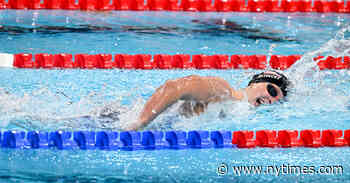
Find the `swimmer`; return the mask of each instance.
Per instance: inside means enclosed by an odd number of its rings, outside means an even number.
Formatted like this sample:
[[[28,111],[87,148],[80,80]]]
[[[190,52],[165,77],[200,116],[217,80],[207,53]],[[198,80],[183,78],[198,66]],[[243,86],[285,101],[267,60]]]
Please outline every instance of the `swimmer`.
[[[287,93],[290,83],[286,76],[276,71],[267,71],[262,73],[254,75],[246,88],[238,90],[234,90],[227,81],[218,77],[205,77],[194,75],[167,81],[163,85],[159,87],[146,103],[139,117],[137,122],[128,127],[127,130],[137,130],[146,126],[155,118],[169,107],[180,100],[185,101],[180,107],[180,114],[187,116],[198,115],[205,110],[209,103],[213,103],[230,100],[236,101],[243,100],[247,100],[251,105],[258,106],[262,104],[271,104],[282,99],[287,96]]]
[[[252,28],[248,26],[241,25],[233,21],[222,19],[210,19],[208,20],[194,20],[190,21],[194,24],[194,28],[188,28],[176,26],[151,26],[147,25],[145,26],[123,25],[119,27],[118,26],[96,25],[83,24],[70,26],[61,26],[41,25],[33,27],[14,26],[6,25],[0,25],[0,34],[6,33],[12,35],[19,35],[28,33],[49,34],[74,33],[97,33],[101,32],[106,33],[117,33],[132,32],[138,34],[148,34],[179,35],[197,34],[202,35],[221,36],[229,34],[234,34],[241,37],[253,40],[267,40],[273,42],[282,42],[289,41],[300,42],[295,37],[285,36],[283,32],[276,30],[272,30],[268,31],[261,29]]]

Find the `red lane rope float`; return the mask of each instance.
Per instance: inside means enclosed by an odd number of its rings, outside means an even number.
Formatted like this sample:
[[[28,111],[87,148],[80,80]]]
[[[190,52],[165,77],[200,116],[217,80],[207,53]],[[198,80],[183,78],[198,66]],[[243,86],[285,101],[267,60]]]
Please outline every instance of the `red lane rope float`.
[[[25,53],[18,54],[0,54],[0,60],[2,60],[0,67],[33,68],[42,68],[46,69],[57,68],[104,69],[180,69],[254,69],[261,70],[266,69],[269,64],[271,69],[284,70],[290,67],[302,57],[299,55],[290,55],[286,56],[278,55],[272,55],[268,61],[267,55],[195,55],[179,54],[175,55],[157,54],[153,56],[148,54],[138,54],[134,55],[122,54],[117,54],[113,56],[112,54],[99,54],[95,55],[83,54],[78,54],[74,55],[62,53],[63,54],[48,54],[46,53],[34,55]],[[350,69],[350,56],[339,57],[337,58],[329,56],[325,57],[320,56],[315,58],[314,59],[320,70],[329,70]]]
[[[329,12],[340,13],[350,13],[350,1],[334,0],[330,1],[324,0],[304,0],[248,0],[247,5],[244,0],[215,0],[213,4],[211,0],[147,0],[146,4],[143,0],[112,0],[112,2],[109,0],[78,0],[76,3],[76,0],[43,0],[43,4],[41,0],[8,0],[8,3],[4,0],[0,0],[0,9],[53,9],[76,10],[88,10],[99,11],[116,10],[149,11],[194,11],[207,12],[211,11],[226,12],[230,12],[234,11],[239,12],[318,12],[325,13]]]
[[[341,130],[301,130],[300,133],[296,130],[282,130],[278,131],[270,130],[261,130],[255,132],[255,139],[253,131],[237,131],[233,132],[232,144],[236,144],[238,148],[243,148],[266,147],[282,147],[286,148],[293,147],[312,147],[314,148],[327,146],[328,147],[341,147],[350,145],[350,130],[345,130],[344,132]]]

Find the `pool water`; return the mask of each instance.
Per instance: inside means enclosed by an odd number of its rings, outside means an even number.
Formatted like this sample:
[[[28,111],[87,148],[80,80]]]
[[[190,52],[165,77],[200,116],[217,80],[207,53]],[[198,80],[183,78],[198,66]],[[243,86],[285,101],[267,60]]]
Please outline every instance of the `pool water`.
[[[173,54],[177,53],[200,54],[268,54],[272,43],[277,46],[272,53],[285,55],[294,54],[303,54],[309,51],[314,50],[334,37],[338,30],[348,24],[350,16],[346,14],[288,13],[203,13],[181,12],[133,12],[123,11],[101,12],[61,11],[24,11],[2,10],[0,14],[0,29],[1,43],[5,45],[0,51],[12,53],[24,52],[35,53],[88,53],[92,54],[103,53],[158,54],[162,53]],[[266,37],[271,39],[262,39]]]
[[[285,72],[292,80],[294,87],[287,101],[274,105],[255,108],[244,102],[229,102],[209,105],[207,113],[197,117],[187,118],[178,115],[178,103],[156,119],[146,130],[223,130],[298,129],[349,129],[350,103],[349,91],[350,85],[350,74],[349,70],[325,71],[318,71],[312,58],[319,55],[343,56],[348,54],[350,46],[349,35],[349,14],[320,14],[286,13],[280,14],[228,13],[130,12],[31,11],[2,10],[0,14],[0,48],[0,52],[11,53],[82,53],[95,54],[99,53],[152,54],[246,54],[285,55],[298,54],[303,55],[303,59]],[[94,151],[20,150],[0,149],[0,182],[184,182],[332,182],[344,182],[350,179],[348,160],[350,152],[349,148],[326,148],[312,149],[308,148],[274,149],[265,148],[247,149],[234,149],[209,149],[145,151],[128,152],[124,151]],[[252,76],[261,71],[253,70],[102,70],[55,70],[7,69],[0,69],[0,125],[3,130],[41,130],[45,131],[60,130],[118,130],[135,121],[143,105],[156,89],[167,80],[194,74],[205,76],[218,76],[224,78],[236,89],[245,87]],[[271,175],[235,176],[230,172],[224,176],[217,175],[217,167],[223,162],[229,165],[280,165],[284,164],[310,166],[342,165],[344,169],[343,175],[291,175],[275,176]],[[119,113],[118,120],[99,117],[107,111]],[[222,110],[226,113],[225,117],[219,117]]]

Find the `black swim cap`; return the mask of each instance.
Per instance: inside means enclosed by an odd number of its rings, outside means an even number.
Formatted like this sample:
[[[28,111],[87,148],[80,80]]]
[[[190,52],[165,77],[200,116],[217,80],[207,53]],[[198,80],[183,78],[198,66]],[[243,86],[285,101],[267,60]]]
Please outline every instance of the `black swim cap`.
[[[274,71],[268,71],[258,74],[254,75],[252,79],[249,83],[248,86],[252,84],[252,83],[256,83],[267,82],[272,83],[278,86],[281,90],[284,96],[287,96],[287,91],[288,87],[290,84],[290,82],[286,76],[278,72]]]

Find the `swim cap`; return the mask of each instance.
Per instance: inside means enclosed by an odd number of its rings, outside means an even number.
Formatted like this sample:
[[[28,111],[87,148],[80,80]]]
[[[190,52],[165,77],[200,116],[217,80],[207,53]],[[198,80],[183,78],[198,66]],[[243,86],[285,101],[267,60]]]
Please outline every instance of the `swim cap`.
[[[268,82],[277,85],[281,90],[284,96],[288,95],[287,94],[287,89],[290,84],[290,82],[286,76],[278,72],[274,71],[267,71],[262,73],[254,75],[252,79],[249,83],[248,86],[254,83]]]

